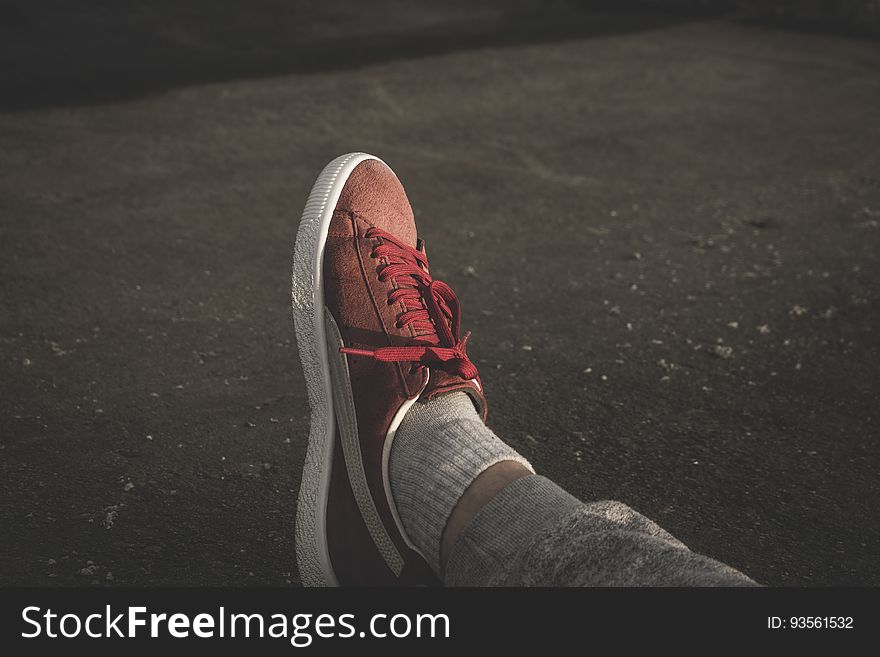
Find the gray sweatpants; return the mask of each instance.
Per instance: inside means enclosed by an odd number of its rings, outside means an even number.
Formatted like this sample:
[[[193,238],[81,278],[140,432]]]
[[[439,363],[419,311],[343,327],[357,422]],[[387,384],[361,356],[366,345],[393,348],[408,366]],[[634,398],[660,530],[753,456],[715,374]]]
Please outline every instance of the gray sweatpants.
[[[691,551],[686,546],[654,523],[622,503],[610,501],[582,503],[545,477],[530,474],[509,484],[479,512],[459,537],[445,569],[444,583],[449,586],[756,586],[755,582],[731,567]]]

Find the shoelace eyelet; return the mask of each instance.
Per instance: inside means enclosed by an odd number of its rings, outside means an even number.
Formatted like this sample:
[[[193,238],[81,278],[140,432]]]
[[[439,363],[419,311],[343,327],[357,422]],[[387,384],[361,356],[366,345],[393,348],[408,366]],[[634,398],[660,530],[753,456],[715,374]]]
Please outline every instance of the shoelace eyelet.
[[[383,246],[373,248],[370,255],[375,259],[389,257],[388,261],[379,261],[374,269],[379,282],[393,281],[395,289],[387,292],[396,299],[385,298],[389,306],[399,302],[406,316],[405,324],[398,318],[394,325],[398,331],[412,324],[411,335],[420,338],[412,343],[398,346],[392,345],[374,348],[340,348],[339,352],[354,356],[364,356],[380,362],[411,362],[410,373],[425,367],[435,367],[468,379],[477,377],[476,368],[467,356],[466,349],[470,334],[460,335],[460,304],[455,294],[448,285],[431,277],[428,271],[426,257],[423,252],[403,243],[392,235],[372,227],[365,237],[381,236]],[[397,285],[397,277],[403,277],[403,285]],[[410,301],[419,301],[418,307]]]

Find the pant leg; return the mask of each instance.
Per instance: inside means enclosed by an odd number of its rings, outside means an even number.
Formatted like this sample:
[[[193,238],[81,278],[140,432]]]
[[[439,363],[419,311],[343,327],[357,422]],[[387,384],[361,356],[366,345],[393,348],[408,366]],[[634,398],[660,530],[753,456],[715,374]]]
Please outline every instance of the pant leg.
[[[461,534],[446,566],[443,583],[449,586],[755,586],[755,582],[729,566],[693,552],[653,522],[621,503],[610,501],[582,503],[545,477],[532,474],[512,482],[485,506]]]

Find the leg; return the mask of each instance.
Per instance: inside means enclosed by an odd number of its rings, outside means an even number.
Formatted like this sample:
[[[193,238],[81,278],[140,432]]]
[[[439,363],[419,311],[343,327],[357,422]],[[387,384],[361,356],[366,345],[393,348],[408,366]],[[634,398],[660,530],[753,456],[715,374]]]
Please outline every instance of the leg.
[[[434,563],[448,586],[700,586],[738,586],[755,584],[738,571],[694,552],[651,521],[620,502],[605,501],[584,504],[547,479],[535,474],[520,461],[499,461],[483,468],[492,459],[466,458],[467,454],[505,454],[503,443],[482,423],[465,395],[450,395],[414,407],[404,420],[392,452],[390,471],[393,490],[406,528],[425,554],[440,556]],[[462,476],[456,482],[437,474],[451,467]],[[447,513],[424,513],[425,508],[446,503]],[[463,473],[477,474],[462,491]],[[463,447],[479,443],[479,449]]]
[[[445,584],[453,586],[733,586],[755,585],[753,581],[729,566],[693,552],[654,523],[622,503],[610,501],[582,504],[546,478],[534,475],[511,483],[482,508],[459,536],[445,570]]]

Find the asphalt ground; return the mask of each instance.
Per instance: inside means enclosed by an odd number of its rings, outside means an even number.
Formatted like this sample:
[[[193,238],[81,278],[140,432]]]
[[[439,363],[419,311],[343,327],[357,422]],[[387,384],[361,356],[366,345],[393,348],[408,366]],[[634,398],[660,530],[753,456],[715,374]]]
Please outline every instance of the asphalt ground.
[[[0,383],[0,584],[297,585],[293,542],[295,503],[308,428],[308,405],[293,334],[289,297],[292,246],[302,205],[320,167],[339,153],[365,149],[387,160],[407,186],[434,273],[456,289],[490,403],[490,425],[544,473],[584,500],[619,499],[649,516],[694,548],[771,585],[880,584],[880,517],[878,428],[880,284],[880,49],[876,42],[766,28],[728,20],[588,12],[568,3],[448,3],[441,9],[396,2],[376,4],[188,3],[11,3],[4,6],[0,23]]]

